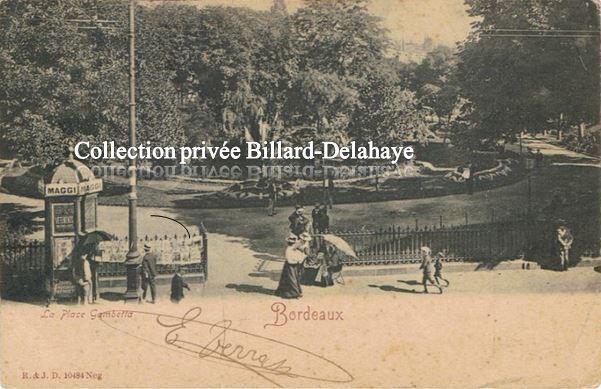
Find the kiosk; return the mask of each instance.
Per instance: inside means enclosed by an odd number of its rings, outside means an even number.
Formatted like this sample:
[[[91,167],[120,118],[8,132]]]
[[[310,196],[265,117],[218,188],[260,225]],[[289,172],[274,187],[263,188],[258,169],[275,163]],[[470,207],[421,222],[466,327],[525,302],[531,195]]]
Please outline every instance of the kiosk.
[[[90,169],[82,163],[73,159],[71,154],[67,161],[57,167],[47,176],[40,180],[38,188],[45,198],[45,258],[47,282],[46,287],[50,301],[60,298],[71,298],[75,296],[75,288],[72,275],[72,259],[73,251],[79,240],[87,233],[96,230],[97,224],[97,193],[101,191],[103,186],[102,180],[95,177]]]

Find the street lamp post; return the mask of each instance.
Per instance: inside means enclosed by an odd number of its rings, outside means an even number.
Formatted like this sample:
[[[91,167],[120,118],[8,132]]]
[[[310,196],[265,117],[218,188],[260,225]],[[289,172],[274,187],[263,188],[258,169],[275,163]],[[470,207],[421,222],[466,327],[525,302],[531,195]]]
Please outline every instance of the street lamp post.
[[[136,180],[136,158],[131,158],[128,162],[129,164],[128,171],[130,191],[128,198],[129,213],[128,217],[129,229],[129,250],[126,256],[125,267],[126,267],[127,287],[124,297],[125,301],[130,300],[140,300],[140,273],[141,261],[137,246],[138,245],[137,228],[137,213],[136,209],[137,205]],[[130,0],[129,7],[129,95],[130,99],[129,106],[129,142],[131,147],[135,147],[136,143],[136,110],[135,87],[135,0]]]
[[[136,182],[136,159],[133,158],[128,161],[128,171],[130,191],[128,199],[129,211],[128,221],[129,225],[129,249],[124,264],[126,268],[127,288],[124,297],[125,301],[132,299],[140,300],[140,276],[141,260],[137,248],[138,239],[137,234],[137,222],[136,209],[137,205]],[[129,140],[130,146],[136,147],[136,111],[135,86],[135,0],[130,0],[129,5],[129,91],[130,98],[129,107]],[[119,22],[115,20],[105,20],[95,17],[91,19],[69,19],[67,21],[76,25],[79,30],[114,29]]]

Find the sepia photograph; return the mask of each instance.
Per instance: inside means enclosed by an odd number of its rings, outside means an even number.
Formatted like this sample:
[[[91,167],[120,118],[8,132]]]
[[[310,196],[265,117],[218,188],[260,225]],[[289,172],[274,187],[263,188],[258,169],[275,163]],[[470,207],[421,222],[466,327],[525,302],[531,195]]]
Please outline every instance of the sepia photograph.
[[[243,388],[250,387],[333,388],[588,388],[601,386],[601,3],[597,0],[0,0],[0,385],[9,388]]]

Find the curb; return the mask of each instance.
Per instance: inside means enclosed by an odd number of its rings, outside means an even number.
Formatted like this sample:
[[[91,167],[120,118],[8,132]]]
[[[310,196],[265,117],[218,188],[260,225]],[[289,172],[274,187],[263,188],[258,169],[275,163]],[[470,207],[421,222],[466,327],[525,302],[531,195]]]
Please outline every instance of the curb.
[[[493,271],[522,270],[540,270],[542,269],[538,263],[520,260],[503,261],[497,264],[493,264],[473,263],[459,262],[443,263],[442,273],[464,272]],[[381,276],[399,274],[420,273],[419,264],[414,263],[410,264],[404,264],[373,266],[345,266],[342,273],[346,276]],[[279,276],[283,262],[277,261],[265,261],[259,268],[259,273],[268,274],[275,276]],[[582,258],[582,260],[573,267],[592,267],[601,266],[601,257],[597,258]]]

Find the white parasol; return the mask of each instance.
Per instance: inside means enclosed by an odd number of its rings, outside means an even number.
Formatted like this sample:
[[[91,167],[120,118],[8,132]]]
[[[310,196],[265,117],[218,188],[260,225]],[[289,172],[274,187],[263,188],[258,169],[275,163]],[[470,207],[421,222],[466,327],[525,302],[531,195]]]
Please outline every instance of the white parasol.
[[[345,254],[352,257],[357,258],[357,255],[354,250],[350,245],[350,244],[340,237],[332,234],[324,234],[320,236],[322,236],[324,240],[328,242],[334,246],[339,250]]]

